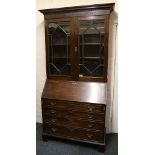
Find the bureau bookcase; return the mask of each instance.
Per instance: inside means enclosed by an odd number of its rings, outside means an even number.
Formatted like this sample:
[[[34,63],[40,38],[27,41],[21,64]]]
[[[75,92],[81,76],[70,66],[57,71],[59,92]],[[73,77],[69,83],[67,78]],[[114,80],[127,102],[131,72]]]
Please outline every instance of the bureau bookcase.
[[[109,19],[115,3],[110,3],[108,4],[101,4],[97,5],[81,6],[61,8],[40,10],[39,11],[44,14],[45,32],[46,54],[46,69],[47,77],[41,99],[42,107],[43,129],[43,140],[47,141],[48,139],[53,137],[87,143],[94,144],[98,146],[99,151],[104,152],[105,148],[105,136],[106,132],[105,127],[105,115],[106,111],[107,91],[106,84],[107,86],[108,52]]]

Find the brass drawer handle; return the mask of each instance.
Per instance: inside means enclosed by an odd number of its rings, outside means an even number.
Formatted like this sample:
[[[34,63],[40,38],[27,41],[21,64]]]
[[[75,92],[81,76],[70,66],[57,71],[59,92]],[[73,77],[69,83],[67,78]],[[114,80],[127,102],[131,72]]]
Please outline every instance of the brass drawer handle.
[[[55,110],[51,110],[51,113],[54,114],[57,112]]]
[[[88,107],[88,112],[92,112],[93,110],[93,108],[92,107]]]
[[[73,113],[75,110],[74,109],[70,109],[69,112],[69,113]]]
[[[68,118],[68,120],[72,122],[73,120],[73,118]]]
[[[88,118],[91,119],[94,117],[92,115],[88,115]]]
[[[50,121],[48,120],[46,120],[45,123],[50,124]]]
[[[58,130],[56,128],[52,128],[52,132],[56,132]]]
[[[76,129],[69,128],[70,133],[71,132],[75,130]]]
[[[54,106],[55,104],[56,106],[56,102],[50,102],[50,104]]]
[[[88,139],[89,138],[92,138],[94,136],[90,134],[87,134]]]
[[[56,119],[54,119],[50,120],[54,123],[56,122]]]
[[[93,124],[88,124],[88,127],[91,128],[93,127]]]

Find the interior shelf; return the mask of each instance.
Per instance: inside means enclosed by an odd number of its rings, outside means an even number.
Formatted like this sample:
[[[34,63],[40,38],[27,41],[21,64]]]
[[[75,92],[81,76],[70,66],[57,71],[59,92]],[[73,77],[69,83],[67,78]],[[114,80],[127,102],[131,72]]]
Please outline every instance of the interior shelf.
[[[52,65],[54,63],[49,63],[47,64]],[[68,63],[69,64],[65,64],[69,66],[72,64]]]
[[[70,59],[72,58],[65,56],[67,57],[53,57],[53,59]]]
[[[80,57],[80,59],[105,59],[102,57]]]
[[[100,45],[104,46],[104,43],[80,43],[80,45]]]
[[[70,44],[66,45],[68,44],[51,44],[51,46],[70,46]]]

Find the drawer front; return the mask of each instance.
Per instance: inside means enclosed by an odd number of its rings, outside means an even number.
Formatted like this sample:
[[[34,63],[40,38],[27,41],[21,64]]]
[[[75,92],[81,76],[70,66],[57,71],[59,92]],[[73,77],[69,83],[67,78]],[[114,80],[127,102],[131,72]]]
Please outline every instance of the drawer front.
[[[51,135],[58,136],[66,137],[70,136],[70,130],[66,128],[54,126],[48,125],[44,125],[43,128],[43,133],[46,134],[50,135],[53,136]]]
[[[69,111],[65,110],[59,110],[53,109],[46,108],[42,109],[43,111],[43,117],[47,118],[45,117],[60,118],[71,118],[75,120],[84,120],[95,121],[99,121],[103,122],[105,117],[105,113],[90,113],[78,112],[74,112],[67,110]]]
[[[72,118],[44,118],[43,120],[44,124],[51,125],[62,126],[68,128],[84,128],[88,129],[95,130],[103,131],[104,129],[104,123],[92,121],[82,120],[84,121],[80,120],[75,120],[71,117]]]
[[[56,110],[66,110],[66,109],[71,113],[73,113],[77,111],[83,112],[94,113],[100,113],[105,112],[105,105],[101,104],[94,104],[86,103],[72,102],[53,100],[44,100],[42,106],[42,108],[46,108]]]
[[[44,126],[43,130],[44,134],[47,134],[52,136],[65,137],[76,139],[87,141],[93,141],[100,142],[104,142],[104,133],[102,132],[93,132],[88,130],[80,129],[71,129],[70,127],[70,129],[63,127],[53,126],[48,125]]]
[[[100,142],[104,142],[104,133],[100,132],[95,132],[84,130],[76,129],[78,130],[74,130],[72,133],[72,136],[73,138],[87,141],[93,141]]]

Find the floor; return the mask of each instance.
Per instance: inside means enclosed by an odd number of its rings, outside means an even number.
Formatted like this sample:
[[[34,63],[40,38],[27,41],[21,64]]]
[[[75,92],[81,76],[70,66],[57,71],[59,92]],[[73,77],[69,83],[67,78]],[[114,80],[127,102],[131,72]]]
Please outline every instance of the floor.
[[[47,142],[42,141],[42,125],[41,123],[37,123],[36,126],[36,155],[118,155],[118,134],[108,134],[106,138],[106,149],[105,153],[102,153],[98,152],[96,146],[80,143],[63,140],[58,140],[56,139],[51,141],[51,140]]]

